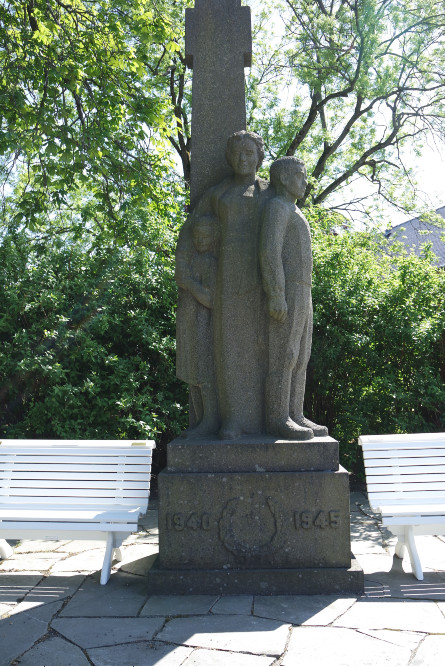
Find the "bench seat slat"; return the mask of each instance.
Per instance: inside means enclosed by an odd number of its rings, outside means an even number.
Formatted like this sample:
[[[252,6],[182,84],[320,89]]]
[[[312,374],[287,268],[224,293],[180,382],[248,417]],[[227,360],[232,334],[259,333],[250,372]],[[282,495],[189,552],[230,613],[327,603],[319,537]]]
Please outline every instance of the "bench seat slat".
[[[414,458],[418,460],[439,458],[442,463],[445,457],[445,452],[440,450],[439,448],[433,449],[416,450],[414,448],[410,449],[392,449],[375,451],[377,450],[366,450],[363,454],[366,463],[376,460],[387,459],[401,460]]]
[[[384,448],[389,446],[409,443],[413,443],[417,446],[426,443],[438,444],[439,446],[443,446],[444,437],[444,433],[419,433],[415,434],[391,434],[369,435],[361,435],[359,438],[359,444],[363,449],[368,448],[372,445],[376,446],[381,444]]]
[[[0,497],[6,498],[15,495],[25,497],[57,497],[67,495],[76,498],[88,497],[90,498],[94,497],[98,498],[105,497],[118,497],[122,495],[128,498],[135,498],[143,496],[148,492],[148,485],[146,489],[123,489],[121,495],[112,489],[84,489],[80,488],[76,489],[36,488],[23,488],[17,489],[14,495],[14,489],[0,488]]]
[[[424,489],[426,493],[437,490],[438,491],[445,491],[445,482],[442,476],[438,476],[437,479],[432,479],[424,481],[420,480],[418,481],[410,479],[416,476],[409,476],[403,477],[395,475],[384,479],[380,478],[377,482],[371,482],[369,485],[369,491],[373,493],[381,491],[384,492],[389,491],[393,488],[399,492],[402,491],[404,492],[417,491]]]
[[[417,516],[434,516],[445,515],[445,503],[427,504],[411,504],[413,505],[406,504],[402,505],[392,504],[382,504],[379,507],[382,514],[386,515]]]
[[[103,522],[107,520],[115,522],[122,521],[128,522],[135,521],[137,522],[139,514],[142,513],[142,506],[138,506],[131,509],[131,510],[123,508],[117,509],[75,509],[71,508],[67,509],[39,509],[0,507],[0,522],[19,519],[27,521],[48,521],[52,520],[57,521],[101,521]]]
[[[80,474],[86,479],[97,474],[116,474],[119,472],[124,472],[126,476],[136,473],[144,475],[147,477],[151,470],[151,466],[149,463],[136,465],[130,464],[119,465],[115,464],[103,465],[79,464],[61,463],[57,462],[50,465],[38,462],[33,463],[31,472],[29,464],[15,462],[14,464],[0,464],[0,477],[4,477],[6,469],[8,475],[12,470],[16,473],[26,472],[30,474],[30,472],[39,476],[43,473],[52,475],[57,473],[70,474]]]
[[[82,455],[72,456],[53,454],[46,452],[31,454],[26,453],[22,455],[18,455],[11,453],[3,453],[0,457],[0,465],[15,464],[15,463],[32,465],[36,463],[42,464],[69,465],[99,465],[124,466],[127,462],[131,465],[146,465],[148,461],[151,461],[151,456],[145,456],[141,455],[139,450],[137,455],[129,456],[123,456],[118,459],[115,457],[108,457],[101,454],[93,454],[89,456]]]
[[[367,483],[371,486],[375,484],[393,484],[403,482],[403,484],[408,484],[412,482],[420,484],[425,483],[427,487],[438,482],[445,482],[445,472],[442,472],[434,468],[429,472],[425,472],[425,470],[419,470],[419,468],[410,468],[407,470],[401,470],[398,468],[393,468],[392,471],[385,472],[384,475],[371,473],[366,479]]]
[[[379,475],[390,474],[396,470],[400,470],[401,474],[411,470],[421,472],[429,472],[431,468],[438,472],[445,472],[445,455],[442,459],[434,458],[423,459],[387,460],[381,460],[366,461],[367,472],[369,469],[369,475]]]
[[[381,499],[388,499],[392,496],[394,499],[399,498],[403,501],[408,502],[418,500],[424,503],[428,498],[432,503],[439,501],[444,498],[444,492],[440,490],[433,490],[426,493],[423,490],[402,492],[395,489],[392,493],[387,491],[386,493],[381,491],[376,492],[372,491],[368,491],[368,496],[372,506]]]
[[[0,439],[0,446],[13,448],[40,449],[46,446],[53,448],[59,447],[73,450],[78,449],[96,448],[108,451],[115,449],[124,449],[128,450],[131,447],[142,447],[148,449],[154,449],[155,445],[154,441],[140,440],[86,440],[34,439],[30,440],[26,439]]]
[[[138,506],[144,502],[148,502],[147,497],[148,489],[145,493],[138,497],[131,497],[129,498],[122,496],[118,498],[115,496],[110,497],[72,496],[43,496],[41,497],[33,496],[32,507],[40,506],[54,507],[56,508],[60,506],[67,507],[69,506],[83,508],[109,507],[120,506]],[[0,495],[0,507],[5,506],[31,506],[30,496],[21,495],[8,497]]]
[[[147,480],[141,480],[133,481],[117,477],[114,479],[104,480],[62,479],[16,479],[4,480],[0,492],[0,496],[4,490],[5,495],[9,495],[12,492],[16,493],[20,489],[38,489],[54,491],[65,489],[78,489],[91,490],[94,495],[96,490],[103,489],[136,490],[140,489],[145,490],[147,487]]]

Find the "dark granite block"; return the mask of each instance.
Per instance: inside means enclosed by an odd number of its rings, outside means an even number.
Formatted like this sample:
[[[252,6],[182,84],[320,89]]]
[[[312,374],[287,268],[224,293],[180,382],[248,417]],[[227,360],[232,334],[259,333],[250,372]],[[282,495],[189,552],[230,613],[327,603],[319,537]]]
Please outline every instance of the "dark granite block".
[[[171,594],[194,595],[198,594],[249,595],[317,595],[325,594],[348,595],[359,595],[363,593],[364,581],[363,571],[352,556],[350,568],[323,568],[232,570],[166,570],[159,568],[157,561],[149,573],[149,594]]]
[[[205,438],[190,440],[178,438],[168,444],[168,471],[173,472],[275,472],[298,471],[337,471],[339,465],[338,442],[329,436],[314,438],[308,441],[283,441],[267,435],[244,437],[238,440],[226,441]]]

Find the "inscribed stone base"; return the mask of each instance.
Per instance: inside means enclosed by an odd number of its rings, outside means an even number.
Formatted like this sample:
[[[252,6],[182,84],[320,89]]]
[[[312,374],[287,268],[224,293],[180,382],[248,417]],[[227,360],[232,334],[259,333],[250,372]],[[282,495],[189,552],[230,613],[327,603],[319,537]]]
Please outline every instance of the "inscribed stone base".
[[[318,595],[324,594],[343,595],[352,594],[359,595],[363,593],[364,585],[363,570],[351,554],[351,566],[347,568],[319,568],[228,570],[174,570],[160,569],[158,559],[149,572],[149,595],[161,594],[168,595],[200,595],[204,594],[215,595]]]
[[[150,585],[160,593],[166,585],[166,592],[203,593],[209,585],[208,593],[241,592],[254,594],[343,592],[356,593],[363,589],[363,573],[351,567],[348,473],[336,463],[338,444],[331,438],[316,439],[312,451],[308,442],[265,442],[262,437],[255,442],[246,441],[223,443],[175,441],[168,447],[168,468],[159,475],[159,565],[150,574]],[[326,447],[326,464],[323,457],[323,447]]]

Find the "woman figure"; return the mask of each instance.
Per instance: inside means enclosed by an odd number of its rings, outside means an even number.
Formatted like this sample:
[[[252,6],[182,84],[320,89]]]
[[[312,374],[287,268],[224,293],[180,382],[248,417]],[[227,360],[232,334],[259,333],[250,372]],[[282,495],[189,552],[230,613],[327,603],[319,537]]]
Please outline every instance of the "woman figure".
[[[211,214],[215,215],[220,225],[220,244],[213,314],[215,362],[220,422],[219,436],[224,439],[233,439],[247,433],[264,433],[264,383],[267,370],[266,319],[265,299],[261,283],[258,246],[262,208],[269,195],[268,183],[255,177],[264,157],[263,140],[254,133],[242,131],[229,136],[225,157],[235,174],[206,192],[181,231],[178,243],[176,259],[176,281],[184,289],[191,250],[190,230],[194,217]],[[179,338],[188,334],[185,328],[179,325],[177,333]],[[184,360],[178,357],[178,368],[184,365]]]

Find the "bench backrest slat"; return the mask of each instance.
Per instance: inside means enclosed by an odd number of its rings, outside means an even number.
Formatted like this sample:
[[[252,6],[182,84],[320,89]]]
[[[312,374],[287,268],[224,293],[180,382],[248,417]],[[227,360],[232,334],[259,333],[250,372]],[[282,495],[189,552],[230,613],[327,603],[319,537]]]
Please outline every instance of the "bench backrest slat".
[[[433,446],[443,447],[445,437],[445,433],[420,433],[416,434],[397,434],[375,435],[363,435],[359,437],[359,444],[364,449],[381,447],[384,449],[399,447],[406,448],[412,445],[416,448],[427,446]]]
[[[103,506],[112,506],[116,504],[130,506],[138,505],[147,506],[150,478],[153,443],[148,441],[32,441],[3,440],[0,446],[0,504],[18,505],[29,503],[31,498],[35,498],[52,506],[58,503],[86,507],[90,505],[96,507],[99,503]]]
[[[367,485],[369,499],[373,507],[380,507],[391,504],[414,503],[425,504],[443,501],[445,489],[445,433],[437,434],[420,434],[377,436],[360,436],[359,443],[363,449]]]

